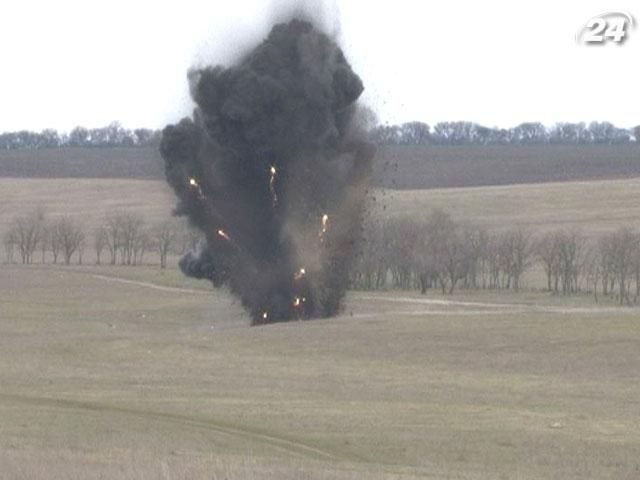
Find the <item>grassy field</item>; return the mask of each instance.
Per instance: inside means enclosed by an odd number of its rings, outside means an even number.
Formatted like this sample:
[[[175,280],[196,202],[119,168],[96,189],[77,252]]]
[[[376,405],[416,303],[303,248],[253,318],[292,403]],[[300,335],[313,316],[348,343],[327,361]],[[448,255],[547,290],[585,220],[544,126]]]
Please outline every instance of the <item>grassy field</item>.
[[[392,294],[351,294],[344,316],[330,320],[247,328],[248,320],[231,297],[156,269],[137,269],[25,267],[2,265],[0,277],[0,479],[167,478],[289,479],[420,478],[449,479],[634,479],[640,477],[640,387],[638,383],[640,328],[637,309],[595,307],[578,299],[549,301],[532,293],[491,298],[460,295],[450,298]]]
[[[622,225],[634,228],[640,227],[640,177],[623,180],[607,180],[519,185],[421,190],[387,190],[385,194],[379,196],[377,210],[387,215],[404,215],[416,217],[427,214],[432,208],[440,208],[449,212],[457,220],[496,229],[518,226],[524,227],[535,233],[558,228],[576,228],[588,234],[597,234],[613,230]]]
[[[506,185],[516,183],[534,183],[597,179],[627,178],[640,176],[640,149],[638,144],[617,145],[460,145],[390,146],[380,147],[374,165],[374,182],[377,186],[415,189],[488,185]],[[0,177],[49,178],[63,177],[86,178],[164,179],[163,164],[158,147],[93,147],[65,147],[57,149],[27,150],[0,150]]]
[[[497,229],[517,225],[528,227],[535,231],[565,227],[581,228],[585,233],[599,233],[617,228],[621,225],[640,227],[640,178],[625,180],[608,180],[504,186],[419,190],[378,190],[371,196],[377,199],[370,205],[374,214],[425,216],[434,208],[442,208],[448,211],[457,219]],[[122,209],[139,212],[151,223],[168,218],[175,203],[174,196],[164,182],[148,180],[78,179],[28,179],[0,178],[0,235],[4,232],[16,214],[25,213],[41,206],[51,215],[70,214],[91,227],[98,225],[107,213]]]

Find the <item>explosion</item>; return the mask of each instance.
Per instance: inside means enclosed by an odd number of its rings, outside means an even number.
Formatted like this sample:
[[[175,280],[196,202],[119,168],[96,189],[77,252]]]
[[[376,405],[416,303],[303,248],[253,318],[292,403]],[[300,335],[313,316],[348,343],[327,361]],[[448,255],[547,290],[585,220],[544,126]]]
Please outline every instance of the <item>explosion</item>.
[[[204,232],[206,241],[197,252],[190,252],[179,263],[185,275],[209,280],[217,287],[226,286],[239,297],[251,316],[253,325],[296,319],[332,316],[339,312],[348,285],[349,273],[360,239],[363,210],[375,149],[363,139],[354,121],[358,100],[364,88],[337,44],[307,21],[294,20],[274,26],[266,40],[230,67],[209,67],[188,73],[192,96],[197,106],[192,117],[164,128],[161,146],[167,180],[179,198],[175,213],[189,218],[192,225]]]

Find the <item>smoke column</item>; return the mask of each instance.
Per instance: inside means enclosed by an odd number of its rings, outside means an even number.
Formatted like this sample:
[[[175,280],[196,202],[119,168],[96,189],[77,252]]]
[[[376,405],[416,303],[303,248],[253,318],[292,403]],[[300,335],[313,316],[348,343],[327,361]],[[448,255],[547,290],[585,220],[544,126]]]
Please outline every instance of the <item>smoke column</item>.
[[[363,91],[362,81],[353,71],[337,44],[307,21],[294,20],[274,26],[266,40],[231,67],[209,67],[189,73],[191,94],[197,106],[192,117],[164,128],[161,146],[167,179],[179,199],[175,214],[188,217],[191,224],[203,232],[206,241],[197,252],[188,253],[180,262],[181,269],[188,276],[209,280],[217,287],[227,286],[241,301],[250,314],[254,325],[296,319],[333,316],[339,312],[348,284],[351,265],[359,245],[364,206],[375,149],[363,139],[356,125],[357,100]]]

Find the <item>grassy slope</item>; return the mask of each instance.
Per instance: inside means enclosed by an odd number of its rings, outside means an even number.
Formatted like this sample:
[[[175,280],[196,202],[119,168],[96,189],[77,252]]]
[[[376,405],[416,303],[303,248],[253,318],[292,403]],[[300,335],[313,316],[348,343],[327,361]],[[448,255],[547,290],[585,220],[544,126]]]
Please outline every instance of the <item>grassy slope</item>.
[[[36,179],[0,178],[0,232],[4,231],[16,213],[24,213],[43,206],[50,216],[68,214],[81,221],[88,227],[95,227],[102,222],[106,214],[119,210],[129,210],[141,213],[148,222],[155,222],[169,217],[176,200],[166,183],[158,181],[120,179]]]
[[[640,147],[634,144],[626,145],[576,145],[490,146],[444,146],[440,145],[381,147],[376,160],[374,177],[376,185],[395,188],[433,188],[544,182],[595,179],[640,177]],[[76,148],[35,150],[0,151],[0,177],[63,178],[70,177],[163,179],[163,163],[157,147],[123,148]]]
[[[640,470],[639,387],[635,380],[640,363],[637,349],[640,333],[636,312],[623,309],[554,313],[519,304],[511,307],[406,303],[393,296],[372,299],[353,295],[345,318],[248,330],[238,306],[223,295],[163,291],[106,281],[84,270],[0,267],[0,463],[0,478],[186,478],[212,478],[212,471],[224,478],[284,478],[376,478],[386,472],[455,479],[538,478],[576,479],[635,478]]]
[[[418,217],[427,213],[433,208],[441,208],[448,211],[457,219],[493,228],[502,228],[517,225],[528,227],[535,231],[565,227],[581,229],[586,232],[598,233],[625,225],[634,228],[640,227],[640,178],[623,180],[599,180],[593,181],[447,189],[389,191],[379,197],[379,206],[386,215],[408,215]]]
[[[634,144],[628,145],[545,145],[523,146],[441,146],[435,145],[419,147],[412,146],[380,148],[376,165],[376,183],[386,187],[411,189],[497,185],[506,185],[518,183],[536,183],[596,179],[630,178],[640,176],[640,147]]]
[[[432,208],[442,208],[451,212],[456,218],[495,228],[519,225],[530,227],[535,231],[566,226],[579,228],[587,232],[601,232],[621,225],[640,226],[640,179],[629,179],[523,185],[496,187],[479,187],[455,189],[411,190],[389,190],[376,192],[372,210],[384,215],[413,215],[418,217],[427,215]],[[0,235],[4,232],[16,213],[23,213],[43,205],[50,215],[71,214],[82,220],[89,228],[98,225],[107,213],[119,209],[130,209],[142,213],[149,223],[168,217],[175,202],[174,196],[164,182],[156,181],[109,179],[16,179],[0,178]]]

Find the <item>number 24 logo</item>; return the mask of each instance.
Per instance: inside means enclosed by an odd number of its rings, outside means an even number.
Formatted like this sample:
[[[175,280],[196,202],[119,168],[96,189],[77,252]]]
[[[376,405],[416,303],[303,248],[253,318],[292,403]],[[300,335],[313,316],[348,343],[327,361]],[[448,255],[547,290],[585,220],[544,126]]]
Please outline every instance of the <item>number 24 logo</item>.
[[[635,26],[635,22],[633,17],[630,13],[619,11],[621,12],[608,12],[596,17],[591,18],[576,36],[576,40],[580,43],[595,44],[601,44],[610,41],[620,44],[626,40],[629,29]]]

